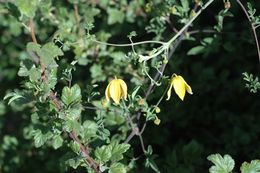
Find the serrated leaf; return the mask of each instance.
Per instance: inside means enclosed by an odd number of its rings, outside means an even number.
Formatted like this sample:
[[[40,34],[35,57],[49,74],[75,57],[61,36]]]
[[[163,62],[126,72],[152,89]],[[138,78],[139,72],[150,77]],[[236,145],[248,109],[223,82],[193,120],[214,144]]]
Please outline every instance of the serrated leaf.
[[[59,135],[55,135],[53,138],[53,145],[52,145],[54,149],[57,149],[61,147],[63,143],[63,138]]]
[[[46,137],[44,136],[40,130],[36,130],[34,133],[34,139],[35,147],[38,148],[42,146],[46,141]]]
[[[223,157],[219,154],[213,154],[207,157],[207,159],[216,165],[210,167],[209,172],[212,173],[231,173],[235,165],[235,163],[231,156],[229,155],[224,155],[224,157]]]
[[[28,76],[30,73],[29,71],[34,67],[35,67],[33,63],[31,63],[33,62],[27,59],[25,60],[20,63],[20,68],[18,72],[18,75],[24,77]]]
[[[16,0],[15,3],[15,4],[18,8],[22,14],[27,15],[25,16],[33,18],[35,15],[35,13],[37,9],[37,5],[39,4],[39,0]]]
[[[124,165],[120,163],[116,163],[112,164],[109,170],[109,173],[126,173],[126,169]]]
[[[95,137],[98,129],[98,125],[93,121],[87,120],[83,123],[83,133],[82,135],[85,140],[87,140],[93,137]]]
[[[240,168],[241,172],[244,173],[260,173],[260,160],[252,160],[250,163],[246,162],[244,162]]]
[[[109,160],[111,156],[111,150],[109,146],[103,145],[105,146],[100,147],[95,150],[95,155],[97,159],[99,162],[100,163],[106,163],[108,160],[109,162]]]
[[[123,153],[125,153],[130,147],[130,145],[128,144],[122,143],[124,144],[120,144],[117,142],[113,142],[109,145],[111,152],[111,156],[110,160],[113,162],[115,162],[119,161],[123,159]]]
[[[117,23],[122,23],[124,19],[125,14],[121,11],[117,9],[113,8],[108,8],[107,13],[108,11],[108,24],[111,25]]]
[[[29,72],[29,78],[31,82],[34,82],[40,79],[41,77],[41,72],[38,68],[32,67]]]
[[[62,50],[57,46],[54,43],[50,42],[46,44],[45,44],[38,53],[39,57],[40,56],[42,63],[46,66],[48,66],[54,63],[54,58],[60,56],[64,55],[63,54]]]
[[[40,51],[41,47],[42,46],[38,44],[33,42],[29,42],[28,44],[27,42],[26,48],[27,52],[34,52],[38,53]]]
[[[80,87],[76,84],[74,86],[70,88],[68,87],[64,87],[62,91],[62,95],[61,99],[65,105],[69,106],[72,103],[80,102],[81,100],[81,91]]]
[[[187,55],[196,55],[202,53],[204,49],[204,46],[198,46],[191,48],[187,53]]]
[[[68,132],[70,132],[74,130],[78,135],[81,129],[81,126],[79,122],[76,120],[67,120],[66,122],[65,120],[64,129]]]
[[[78,156],[79,157],[72,158],[66,161],[65,163],[71,167],[75,169],[81,164],[82,161],[83,163],[84,159],[83,158]]]

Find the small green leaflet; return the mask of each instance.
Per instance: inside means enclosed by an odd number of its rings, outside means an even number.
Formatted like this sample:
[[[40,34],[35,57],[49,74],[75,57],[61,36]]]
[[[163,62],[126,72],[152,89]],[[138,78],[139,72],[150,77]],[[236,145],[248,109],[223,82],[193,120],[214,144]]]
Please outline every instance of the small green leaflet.
[[[240,168],[241,172],[244,173],[260,173],[260,160],[252,160],[250,163],[244,162]]]
[[[231,173],[235,165],[235,163],[231,156],[229,155],[224,155],[224,157],[223,157],[219,154],[213,154],[207,157],[207,159],[213,163],[214,163],[214,166],[211,166],[209,170],[210,173]]]

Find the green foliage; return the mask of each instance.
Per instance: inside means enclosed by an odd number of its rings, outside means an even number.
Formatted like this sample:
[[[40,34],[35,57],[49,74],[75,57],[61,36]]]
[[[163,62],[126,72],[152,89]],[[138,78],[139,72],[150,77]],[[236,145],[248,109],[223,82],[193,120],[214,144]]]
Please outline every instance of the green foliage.
[[[248,12],[250,16],[249,16],[253,25],[255,26],[259,26],[260,22],[260,15],[256,15],[257,10],[254,8],[253,8],[252,4],[248,2],[247,4],[248,10]]]
[[[242,78],[247,82],[246,85],[246,89],[247,87],[249,91],[253,93],[257,93],[258,89],[260,89],[260,82],[258,81],[258,77],[253,78],[255,77],[251,74],[247,74],[249,73],[245,72],[241,74],[245,77]]]

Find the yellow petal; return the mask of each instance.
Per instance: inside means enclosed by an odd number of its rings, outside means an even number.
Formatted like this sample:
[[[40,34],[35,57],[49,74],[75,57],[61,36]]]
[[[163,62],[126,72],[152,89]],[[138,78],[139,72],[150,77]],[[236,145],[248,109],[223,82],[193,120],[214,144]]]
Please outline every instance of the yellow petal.
[[[125,101],[127,98],[127,86],[125,82],[121,79],[118,79],[119,82],[121,87],[121,93],[122,93],[121,97],[124,97]]]
[[[186,90],[189,94],[193,94],[191,87],[185,82],[185,86]]]
[[[111,81],[107,86],[105,92],[106,100],[109,101],[110,95],[109,90],[111,83]]]
[[[171,91],[173,86],[171,82],[170,85],[170,86],[167,92],[167,99],[165,100],[169,100],[171,96]]]
[[[119,103],[121,96],[121,92],[122,94],[121,90],[121,86],[119,81],[117,80],[119,79],[115,79],[111,81],[111,84],[109,88],[109,92],[111,97],[116,104],[120,104]]]
[[[180,76],[175,76],[177,77],[173,77],[173,81],[172,81],[174,89],[176,93],[183,102],[185,96],[186,90],[185,83],[184,79]]]

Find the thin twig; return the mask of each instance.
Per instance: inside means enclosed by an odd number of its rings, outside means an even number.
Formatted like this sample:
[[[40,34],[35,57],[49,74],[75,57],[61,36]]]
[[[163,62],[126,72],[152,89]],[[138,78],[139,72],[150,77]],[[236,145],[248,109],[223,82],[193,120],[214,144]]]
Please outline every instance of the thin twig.
[[[143,139],[141,134],[137,135],[139,136],[140,141],[143,152],[145,153],[146,151]]]
[[[105,45],[109,46],[120,47],[126,47],[138,45],[145,44],[160,44],[162,45],[166,43],[161,41],[156,41],[150,40],[137,42],[126,44],[125,44],[109,43],[96,40],[90,40],[96,43]]]
[[[249,22],[250,22],[254,37],[257,49],[259,61],[260,64],[260,51],[259,44],[257,36],[256,29],[253,24],[249,15],[243,4],[239,1],[241,0],[236,0],[237,2],[238,3],[245,14]]]

